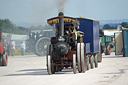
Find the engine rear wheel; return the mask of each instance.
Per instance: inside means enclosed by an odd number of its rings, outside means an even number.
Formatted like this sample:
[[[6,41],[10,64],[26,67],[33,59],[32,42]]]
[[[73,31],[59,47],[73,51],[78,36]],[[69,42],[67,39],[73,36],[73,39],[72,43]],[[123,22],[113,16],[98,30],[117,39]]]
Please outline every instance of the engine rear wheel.
[[[80,52],[80,43],[77,43],[77,60],[78,70],[80,74],[81,72],[81,65]]]
[[[73,54],[73,73],[76,74],[76,54]]]
[[[83,73],[87,70],[85,69],[86,67],[86,59],[84,53],[84,49],[85,51],[84,46],[85,48],[84,43],[81,43],[81,50],[80,48],[81,52],[81,69]]]

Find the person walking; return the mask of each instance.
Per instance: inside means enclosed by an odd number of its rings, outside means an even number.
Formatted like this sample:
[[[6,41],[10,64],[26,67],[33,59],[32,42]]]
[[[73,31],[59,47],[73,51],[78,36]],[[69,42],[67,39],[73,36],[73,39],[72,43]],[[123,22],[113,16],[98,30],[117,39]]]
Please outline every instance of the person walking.
[[[21,55],[24,56],[24,43],[22,41],[21,46]]]
[[[11,56],[14,56],[14,47],[12,43],[11,46]]]

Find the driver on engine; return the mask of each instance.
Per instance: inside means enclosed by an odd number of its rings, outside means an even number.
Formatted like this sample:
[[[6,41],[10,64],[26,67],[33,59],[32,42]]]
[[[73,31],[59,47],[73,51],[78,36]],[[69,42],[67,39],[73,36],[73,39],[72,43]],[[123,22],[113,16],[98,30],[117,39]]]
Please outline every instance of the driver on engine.
[[[70,44],[72,47],[73,50],[75,47],[75,42],[77,38],[75,37],[77,37],[76,33],[77,35],[76,31],[77,33],[77,29],[79,29],[79,26],[77,25],[76,29],[73,24],[71,24],[69,30],[69,35],[71,38],[71,42],[73,43]]]

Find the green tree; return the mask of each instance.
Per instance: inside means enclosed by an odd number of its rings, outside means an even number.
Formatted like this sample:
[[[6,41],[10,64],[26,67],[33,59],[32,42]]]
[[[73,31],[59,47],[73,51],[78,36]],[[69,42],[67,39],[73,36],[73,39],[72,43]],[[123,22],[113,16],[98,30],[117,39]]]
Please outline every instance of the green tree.
[[[111,26],[109,24],[105,24],[103,27],[103,29],[111,29]]]
[[[27,33],[20,29],[8,19],[0,19],[0,31],[8,33],[21,34],[27,34]]]
[[[126,22],[122,22],[121,24],[124,28],[127,24]]]
[[[125,28],[128,28],[128,25],[126,25]]]

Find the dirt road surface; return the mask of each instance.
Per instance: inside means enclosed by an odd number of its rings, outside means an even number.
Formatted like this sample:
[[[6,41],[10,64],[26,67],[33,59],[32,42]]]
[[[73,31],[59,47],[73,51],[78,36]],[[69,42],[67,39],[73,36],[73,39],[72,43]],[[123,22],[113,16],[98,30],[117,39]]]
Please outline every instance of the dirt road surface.
[[[46,58],[44,57],[39,57],[35,55],[17,56],[11,57],[10,55],[9,59],[8,66],[4,67],[0,67],[0,85],[128,85],[128,57],[116,56],[115,56],[113,52],[111,55],[106,55],[108,56],[103,55],[103,62],[98,64],[99,66],[98,68],[90,69],[91,70],[84,72],[86,73],[81,73],[73,74],[72,70],[71,68],[63,70],[63,71],[52,75],[48,75],[46,65]]]

